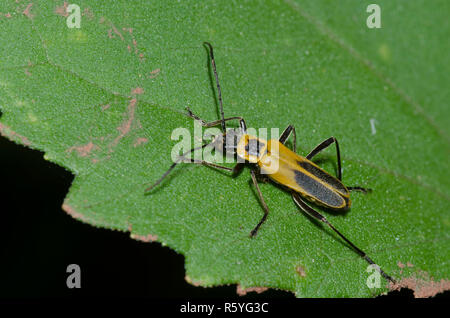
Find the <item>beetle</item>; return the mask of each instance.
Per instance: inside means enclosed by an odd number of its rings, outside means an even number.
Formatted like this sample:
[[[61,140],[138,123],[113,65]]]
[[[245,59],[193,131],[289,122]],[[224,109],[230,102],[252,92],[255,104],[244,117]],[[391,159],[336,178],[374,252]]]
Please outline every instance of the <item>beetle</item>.
[[[255,237],[258,231],[267,218],[269,210],[258,184],[258,176],[264,175],[290,192],[293,200],[298,207],[308,215],[324,223],[336,233],[364,259],[370,264],[374,266],[384,278],[395,284],[395,280],[387,274],[362,250],[355,245],[331,224],[324,216],[309,205],[307,201],[325,208],[338,211],[346,211],[351,207],[350,191],[370,192],[372,190],[357,186],[350,187],[343,184],[342,179],[342,171],[339,144],[335,137],[330,137],[319,144],[305,157],[296,153],[296,133],[294,125],[290,125],[284,130],[279,139],[266,140],[247,134],[247,126],[244,118],[238,116],[225,118],[221,90],[212,45],[207,42],[203,42],[208,48],[216,82],[221,119],[209,122],[203,120],[187,108],[187,116],[199,121],[205,127],[211,127],[221,125],[222,133],[216,136],[211,143],[206,143],[199,147],[195,147],[181,155],[159,179],[145,190],[146,194],[162,182],[165,177],[181,162],[195,163],[229,171],[234,175],[242,169],[243,165],[248,163],[254,167],[250,171],[251,177],[264,211],[264,215],[250,233],[250,237]],[[187,156],[210,145],[227,156],[233,156],[241,160],[232,168],[226,167],[202,160],[192,159]],[[313,157],[334,143],[337,159],[337,177],[332,176],[312,161]],[[226,129],[226,122],[239,120],[239,129]],[[292,150],[285,146],[286,142],[292,134]]]

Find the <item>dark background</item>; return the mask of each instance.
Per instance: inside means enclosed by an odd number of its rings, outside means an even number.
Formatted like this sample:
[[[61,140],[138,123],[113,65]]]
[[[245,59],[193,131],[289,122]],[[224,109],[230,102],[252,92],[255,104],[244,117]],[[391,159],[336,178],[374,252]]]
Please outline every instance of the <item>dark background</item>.
[[[184,257],[157,243],[145,243],[131,239],[127,233],[96,228],[73,219],[60,208],[74,178],[70,172],[43,159],[43,153],[20,146],[0,136],[1,223],[0,240],[1,244],[0,281],[0,299],[14,299],[50,297],[124,297],[190,298],[194,297],[209,298],[236,297],[236,285],[211,288],[194,287],[184,280]],[[81,289],[66,288],[67,266],[73,263],[81,266]],[[269,290],[261,294],[251,293],[238,299],[245,302],[250,298],[295,298],[292,293],[275,290]],[[413,298],[413,293],[409,290],[401,290],[378,298]],[[450,297],[448,292],[437,296],[437,298]]]

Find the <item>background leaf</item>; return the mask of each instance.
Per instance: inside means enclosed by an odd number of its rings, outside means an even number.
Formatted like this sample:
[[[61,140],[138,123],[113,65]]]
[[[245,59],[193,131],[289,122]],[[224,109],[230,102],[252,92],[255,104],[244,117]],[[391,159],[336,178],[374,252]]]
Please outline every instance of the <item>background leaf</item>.
[[[193,122],[183,114],[186,105],[206,120],[217,119],[217,111],[207,52],[201,44],[205,39],[213,43],[224,97],[226,115],[242,115],[251,127],[284,128],[290,123],[297,127],[299,152],[304,154],[325,138],[334,135],[340,142],[343,160],[345,184],[374,188],[371,195],[353,194],[352,210],[346,214],[326,213],[329,220],[405,286],[415,287],[417,295],[427,296],[448,287],[448,278],[449,138],[447,108],[449,66],[446,57],[449,26],[445,14],[448,2],[378,2],[382,9],[382,29],[370,30],[365,26],[367,1],[263,2],[185,2],[171,4],[117,1],[110,5],[87,1],[77,2],[83,12],[81,29],[69,29],[66,24],[65,2],[18,3],[12,1],[1,4],[0,107],[2,111],[0,130],[3,135],[24,145],[45,151],[45,158],[71,170],[77,176],[62,208],[76,218],[96,226],[130,232],[132,237],[146,241],[156,240],[186,256],[187,280],[202,286],[238,283],[243,287],[270,287],[293,291],[299,297],[373,296],[388,290],[384,283],[376,290],[366,286],[367,264],[327,229],[303,216],[294,205],[288,194],[270,183],[260,185],[272,213],[256,238],[250,240],[247,235],[263,214],[246,170],[234,179],[211,169],[195,166],[182,166],[150,196],[143,195],[146,184],[158,178],[171,163],[170,152],[176,142],[169,139],[174,128],[181,127],[193,128]],[[330,150],[324,157],[327,171],[333,171],[334,152]]]

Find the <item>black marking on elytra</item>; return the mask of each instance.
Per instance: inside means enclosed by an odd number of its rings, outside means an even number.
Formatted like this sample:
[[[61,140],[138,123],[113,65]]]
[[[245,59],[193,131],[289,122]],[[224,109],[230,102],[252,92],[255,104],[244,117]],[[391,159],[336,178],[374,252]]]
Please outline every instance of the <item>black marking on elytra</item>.
[[[317,177],[327,183],[338,191],[345,195],[348,194],[348,191],[342,183],[336,178],[330,175],[321,169],[306,161],[297,161],[298,164],[304,169]]]
[[[298,185],[310,196],[315,198],[328,206],[337,208],[343,206],[345,202],[343,198],[337,193],[328,188],[318,181],[305,174],[298,170],[293,170],[295,179]]]

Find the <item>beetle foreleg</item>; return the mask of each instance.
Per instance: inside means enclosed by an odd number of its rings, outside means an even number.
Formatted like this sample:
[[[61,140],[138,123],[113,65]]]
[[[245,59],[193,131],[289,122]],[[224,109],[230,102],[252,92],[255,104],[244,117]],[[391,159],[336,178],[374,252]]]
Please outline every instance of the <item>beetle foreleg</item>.
[[[239,172],[240,167],[241,163],[237,163],[233,168],[222,166],[202,160],[198,160],[190,158],[184,157],[187,155],[196,151],[197,150],[202,149],[206,147],[211,144],[205,144],[198,147],[193,148],[190,150],[184,153],[180,156],[177,159],[161,177],[154,183],[145,190],[146,193],[150,191],[155,187],[160,184],[178,164],[187,160],[191,163],[201,164],[203,165],[228,171],[231,171],[233,175]]]
[[[217,126],[222,123],[222,120],[219,120],[208,122],[202,119],[196,115],[191,111],[189,107],[186,107],[187,113],[188,116],[196,120],[200,121],[202,126],[205,127],[212,127]],[[235,117],[230,117],[223,120],[224,122],[232,120],[239,120],[240,126],[240,127],[245,133],[246,129],[246,125],[245,121],[242,117],[238,116],[233,116]]]

